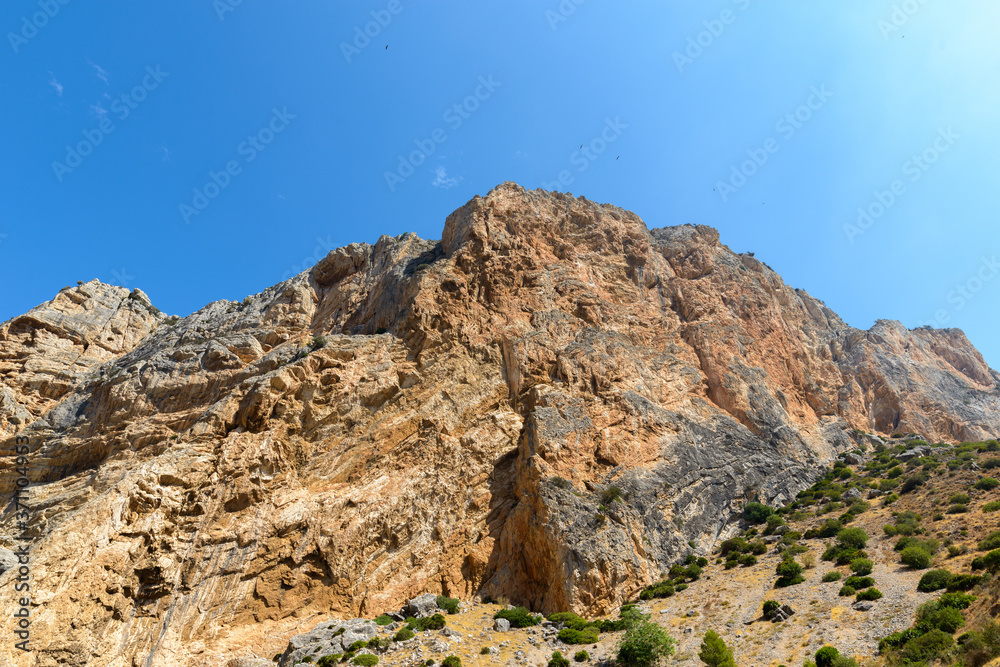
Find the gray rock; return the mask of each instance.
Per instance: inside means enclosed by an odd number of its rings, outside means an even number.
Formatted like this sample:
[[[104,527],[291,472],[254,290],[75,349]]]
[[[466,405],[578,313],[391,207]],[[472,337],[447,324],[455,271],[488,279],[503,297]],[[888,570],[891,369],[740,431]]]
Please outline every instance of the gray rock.
[[[852,608],[857,611],[866,612],[874,608],[874,604],[869,601],[858,601],[853,604]]]
[[[495,619],[494,626],[495,631],[500,632],[506,632],[510,630],[510,622],[505,619],[499,618]]]
[[[426,593],[410,600],[407,605],[407,609],[410,614],[415,617],[423,617],[431,615],[435,613],[439,610],[436,600],[437,596],[430,593]]]
[[[842,499],[849,501],[857,500],[862,498],[864,494],[862,490],[856,487],[849,489],[843,494]]]
[[[18,559],[14,552],[0,547],[0,576],[7,571],[15,568],[18,564]]]
[[[461,637],[460,633],[450,628],[446,627],[440,631],[440,635],[441,634],[445,636],[457,637]]]
[[[781,622],[791,617],[796,612],[787,604],[781,606],[771,614],[770,619],[773,622]]]
[[[291,637],[285,651],[279,660],[279,667],[290,667],[307,655],[311,655],[315,659],[331,654],[344,652],[348,646],[357,641],[367,641],[377,636],[378,627],[374,622],[364,619],[353,619],[344,621],[335,620],[322,622],[307,633]]]
[[[932,447],[921,445],[908,450],[897,456],[897,458],[901,461],[905,462],[915,458],[918,458],[929,455],[932,451]]]

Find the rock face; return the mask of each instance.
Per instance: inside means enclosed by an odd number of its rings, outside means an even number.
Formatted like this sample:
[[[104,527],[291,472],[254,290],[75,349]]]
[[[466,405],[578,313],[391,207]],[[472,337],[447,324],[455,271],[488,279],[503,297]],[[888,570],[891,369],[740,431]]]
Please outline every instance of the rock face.
[[[649,230],[636,215],[609,205],[504,184],[449,215],[440,243],[408,235],[337,249],[310,270],[239,303],[218,301],[175,323],[163,319],[141,294],[90,282],[0,327],[0,426],[9,452],[16,434],[29,442],[33,601],[32,642],[40,663],[102,667],[217,664],[233,650],[258,645],[263,658],[283,651],[298,619],[318,614],[351,618],[395,610],[420,593],[503,596],[539,611],[609,612],[677,559],[732,533],[745,501],[786,501],[814,479],[817,465],[868,441],[850,431],[919,432],[932,440],[979,440],[1000,433],[999,377],[958,330],[907,330],[896,322],[879,322],[868,332],[851,329],[818,300],[785,284],[753,256],[732,254],[712,228],[687,226]],[[9,499],[15,478],[10,456],[0,461],[0,491]],[[12,548],[16,527],[11,512],[0,518],[0,547]],[[8,643],[0,644],[4,664],[36,664]],[[3,633],[12,631],[13,596],[0,597]]]

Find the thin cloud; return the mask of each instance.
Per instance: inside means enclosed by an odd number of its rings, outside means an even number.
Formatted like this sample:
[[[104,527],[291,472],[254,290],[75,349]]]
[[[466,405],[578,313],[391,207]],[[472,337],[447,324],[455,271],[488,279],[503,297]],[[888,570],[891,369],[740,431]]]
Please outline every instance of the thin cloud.
[[[63,96],[64,87],[56,78],[51,72],[49,72],[52,77],[48,83],[55,89],[56,93],[59,97]]]
[[[170,159],[171,153],[166,147],[162,146],[160,148],[163,154],[162,159],[162,161],[169,161]]]
[[[107,115],[107,111],[99,101],[97,104],[89,106],[91,111],[99,120],[103,120]]]
[[[435,180],[431,182],[433,186],[446,189],[456,186],[460,182],[461,178],[449,177],[444,166],[438,166],[435,171]]]
[[[103,81],[107,86],[109,82],[108,79],[108,75],[106,71],[101,67],[88,59],[88,64],[90,64],[94,69],[97,77]]]

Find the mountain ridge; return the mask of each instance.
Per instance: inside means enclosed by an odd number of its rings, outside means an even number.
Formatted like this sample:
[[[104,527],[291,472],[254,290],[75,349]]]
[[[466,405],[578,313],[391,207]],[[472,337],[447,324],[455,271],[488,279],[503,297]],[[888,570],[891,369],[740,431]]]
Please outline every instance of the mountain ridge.
[[[985,440],[1000,431],[999,378],[959,330],[915,329],[881,320],[868,331],[853,330],[819,300],[789,286],[753,256],[732,253],[709,226],[650,229],[634,214],[616,207],[504,183],[448,215],[440,242],[408,234],[337,248],[307,271],[240,302],[216,301],[176,322],[158,313],[144,294],[91,281],[0,325],[0,418],[6,445],[17,435],[29,439],[33,501],[43,510],[32,524],[40,602],[35,635],[52,639],[42,652],[54,659],[69,643],[90,649],[85,665],[194,664],[197,652],[228,644],[243,628],[276,626],[300,614],[374,615],[420,593],[503,596],[541,610],[609,611],[654,579],[691,542],[700,553],[734,532],[745,501],[787,501],[813,481],[818,465],[865,442],[860,432],[916,432],[931,440]],[[15,531],[10,517],[0,521],[0,547],[9,547]],[[0,463],[0,493],[12,491],[11,462]]]

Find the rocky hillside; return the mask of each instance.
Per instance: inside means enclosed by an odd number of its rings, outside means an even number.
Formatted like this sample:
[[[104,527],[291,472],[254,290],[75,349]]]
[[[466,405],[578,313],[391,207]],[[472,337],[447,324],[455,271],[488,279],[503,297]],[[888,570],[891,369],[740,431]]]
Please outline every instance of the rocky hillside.
[[[818,465],[857,445],[859,431],[915,431],[934,441],[985,440],[1000,431],[1000,379],[959,330],[906,329],[895,322],[879,322],[868,332],[850,328],[818,300],[788,286],[758,259],[729,251],[712,228],[686,226],[649,230],[637,216],[620,208],[506,183],[449,215],[440,242],[407,235],[336,249],[309,271],[239,302],[217,301],[182,319],[164,318],[144,295],[90,281],[0,327],[0,427],[8,454],[17,436],[29,442],[33,611],[32,640],[41,665],[202,665],[231,648],[295,630],[307,616],[372,617],[424,592],[503,598],[546,612],[611,613],[691,547],[707,552],[734,532],[746,501],[786,502],[814,481]],[[13,549],[20,532],[11,511],[0,517],[0,547]],[[12,456],[0,463],[0,492],[11,498],[16,477]],[[37,664],[3,643],[0,657],[14,665]],[[0,614],[10,620],[16,601],[5,595]],[[14,572],[0,576],[5,591]]]

